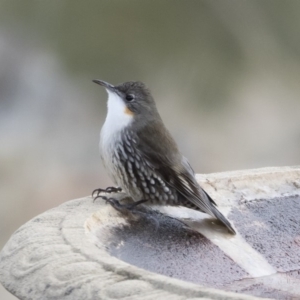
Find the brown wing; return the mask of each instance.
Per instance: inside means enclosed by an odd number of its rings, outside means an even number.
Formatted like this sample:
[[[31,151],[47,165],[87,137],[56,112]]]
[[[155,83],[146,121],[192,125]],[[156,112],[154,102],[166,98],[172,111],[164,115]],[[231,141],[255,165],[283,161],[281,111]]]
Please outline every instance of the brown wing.
[[[196,181],[193,170],[185,157],[183,157],[179,151],[175,142],[167,130],[162,135],[160,130],[154,126],[150,128],[144,128],[143,132],[137,133],[137,137],[138,141],[137,146],[137,151],[139,151],[142,158],[146,160],[148,165],[152,167],[155,171],[167,184],[176,189],[178,193],[202,211],[218,219],[233,233],[235,232],[228,220],[222,215],[216,207],[216,203],[211,198],[200,186]]]

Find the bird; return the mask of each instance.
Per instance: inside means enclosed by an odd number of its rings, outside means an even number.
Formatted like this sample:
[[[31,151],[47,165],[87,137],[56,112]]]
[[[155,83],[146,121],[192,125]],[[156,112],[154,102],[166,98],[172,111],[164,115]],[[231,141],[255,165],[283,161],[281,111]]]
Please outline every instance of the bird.
[[[102,162],[109,176],[117,187],[109,187],[105,189],[95,189],[92,194],[107,200],[117,209],[123,208],[117,200],[100,195],[104,191],[109,193],[123,191],[134,200],[132,208],[142,203],[160,205],[181,206],[206,213],[220,221],[225,225],[230,233],[235,234],[235,230],[223,214],[219,211],[215,202],[196,180],[194,172],[186,157],[181,154],[175,141],[166,127],[157,109],[155,101],[150,91],[142,81],[129,81],[115,86],[105,81],[96,79],[92,81],[106,89],[108,96],[106,118],[101,130],[99,144]]]

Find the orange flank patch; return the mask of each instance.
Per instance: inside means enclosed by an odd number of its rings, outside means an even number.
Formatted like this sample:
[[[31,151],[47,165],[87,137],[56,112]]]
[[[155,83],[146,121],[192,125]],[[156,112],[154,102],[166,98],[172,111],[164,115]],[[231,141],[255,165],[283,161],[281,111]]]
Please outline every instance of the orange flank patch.
[[[127,106],[124,111],[125,114],[133,116],[134,114]]]

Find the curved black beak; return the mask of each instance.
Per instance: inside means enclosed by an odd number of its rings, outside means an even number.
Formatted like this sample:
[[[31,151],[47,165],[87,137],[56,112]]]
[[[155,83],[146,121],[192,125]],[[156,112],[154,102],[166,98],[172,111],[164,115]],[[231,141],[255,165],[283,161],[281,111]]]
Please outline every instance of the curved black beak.
[[[102,86],[109,90],[114,91],[115,91],[115,87],[109,83],[101,80],[96,79],[91,81],[93,81],[93,82]]]

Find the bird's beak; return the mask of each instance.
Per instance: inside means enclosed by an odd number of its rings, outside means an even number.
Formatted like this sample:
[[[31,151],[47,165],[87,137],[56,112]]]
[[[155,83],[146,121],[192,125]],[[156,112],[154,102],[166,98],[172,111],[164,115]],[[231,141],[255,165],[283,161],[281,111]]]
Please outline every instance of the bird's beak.
[[[91,81],[93,81],[93,82],[100,85],[105,87],[107,89],[111,91],[115,92],[115,87],[112,85],[106,82],[101,80],[96,79]]]

